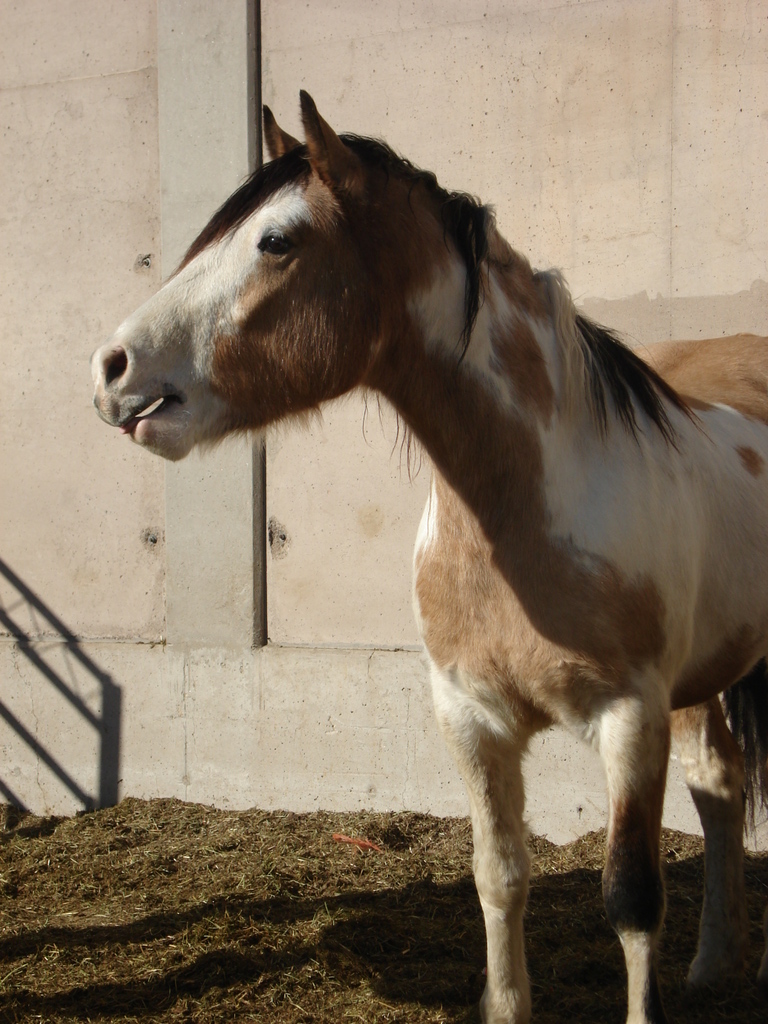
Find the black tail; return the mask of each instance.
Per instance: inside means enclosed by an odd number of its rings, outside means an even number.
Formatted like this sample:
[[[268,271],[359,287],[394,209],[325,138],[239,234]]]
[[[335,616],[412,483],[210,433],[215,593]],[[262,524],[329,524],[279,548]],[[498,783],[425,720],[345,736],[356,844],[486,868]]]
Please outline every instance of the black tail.
[[[768,810],[768,666],[764,657],[752,670],[723,694],[724,708],[729,727],[744,753],[745,770],[746,828],[754,830],[756,812]]]

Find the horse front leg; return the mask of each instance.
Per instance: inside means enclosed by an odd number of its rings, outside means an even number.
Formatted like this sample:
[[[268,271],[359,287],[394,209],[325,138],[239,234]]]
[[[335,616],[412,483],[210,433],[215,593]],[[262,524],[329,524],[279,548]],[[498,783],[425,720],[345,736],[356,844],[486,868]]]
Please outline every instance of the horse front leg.
[[[432,683],[437,717],[447,744],[456,762],[468,791],[473,832],[473,872],[485,922],[487,949],[487,980],[480,1007],[483,1024],[528,1024],[531,1011],[530,988],[525,964],[523,920],[530,870],[523,823],[524,795],[521,760],[530,733],[520,726],[519,731],[470,694],[455,670],[441,671],[433,666]]]
[[[617,700],[601,715],[598,732],[600,749],[608,783],[609,817],[606,862],[603,877],[603,896],[608,919],[620,938],[625,956],[628,985],[627,1024],[666,1024],[657,978],[656,952],[665,910],[664,886],[660,866],[660,834],[670,739],[669,714],[660,688],[655,694],[652,688],[644,693]]]
[[[719,700],[715,697],[706,703],[672,713],[672,737],[685,769],[687,784],[701,820],[705,844],[705,886],[697,953],[688,972],[688,984],[692,986],[715,985],[743,969],[747,952],[748,924],[744,877],[743,851],[744,807],[743,794],[744,770],[741,750],[728,729]]]

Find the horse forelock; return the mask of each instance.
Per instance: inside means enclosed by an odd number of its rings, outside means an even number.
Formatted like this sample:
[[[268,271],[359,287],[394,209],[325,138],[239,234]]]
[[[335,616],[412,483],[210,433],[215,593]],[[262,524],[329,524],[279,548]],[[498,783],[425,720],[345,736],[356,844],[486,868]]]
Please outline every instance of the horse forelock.
[[[277,193],[289,185],[307,180],[311,174],[305,146],[301,146],[260,167],[222,204],[188,248],[177,269],[176,274],[202,252],[234,231],[255,211]]]

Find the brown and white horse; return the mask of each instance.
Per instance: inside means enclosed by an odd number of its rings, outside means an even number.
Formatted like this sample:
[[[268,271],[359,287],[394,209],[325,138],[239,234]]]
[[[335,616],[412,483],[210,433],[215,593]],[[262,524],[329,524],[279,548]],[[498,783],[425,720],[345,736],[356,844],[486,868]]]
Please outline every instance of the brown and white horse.
[[[664,1021],[656,977],[656,947],[665,909],[659,841],[672,720],[706,835],[708,879],[693,983],[711,983],[743,964],[746,930],[742,871],[743,763],[716,696],[758,665],[768,650],[768,434],[765,389],[756,415],[739,372],[728,373],[729,349],[717,342],[702,362],[672,347],[656,350],[659,368],[688,400],[611,334],[578,314],[559,274],[536,271],[499,236],[490,210],[464,194],[450,193],[376,140],[336,135],[302,92],[305,145],[285,134],[265,109],[265,134],[272,159],[225,203],[194,242],[175,275],[92,357],[96,408],[103,419],[158,455],[175,460],[234,431],[259,430],[362,386],[386,397],[431,456],[435,473],[414,554],[414,607],[431,664],[436,715],[468,788],[474,834],[474,872],[487,932],[487,983],[480,1008],[485,1022],[525,1022],[531,1017],[522,928],[530,864],[524,837],[521,761],[531,734],[557,721],[598,748],[607,774],[610,814],[603,888],[607,915],[622,941],[628,972],[628,1022]],[[753,343],[765,368],[767,342]],[[763,694],[757,668],[751,691]]]

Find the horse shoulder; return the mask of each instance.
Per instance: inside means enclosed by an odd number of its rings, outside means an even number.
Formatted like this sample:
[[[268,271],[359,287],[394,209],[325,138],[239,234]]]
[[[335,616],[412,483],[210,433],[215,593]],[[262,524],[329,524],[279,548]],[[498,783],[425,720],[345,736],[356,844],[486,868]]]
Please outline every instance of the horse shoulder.
[[[537,631],[494,560],[494,551],[474,515],[436,471],[418,535],[414,557],[414,605],[419,629],[435,671],[452,672],[487,703],[497,706],[499,701],[524,719],[545,724],[534,681],[562,671],[564,653]]]
[[[514,544],[513,533],[491,545],[474,516],[437,473],[419,532],[414,561],[414,603],[420,631],[435,670],[462,683],[465,690],[491,708],[505,707],[526,721],[542,725],[552,721],[585,726],[609,692],[623,694],[638,666],[649,664],[663,645],[664,611],[652,579],[631,580],[616,566],[598,558],[585,564],[576,549],[532,550],[530,572],[518,588],[505,565],[507,543]]]

